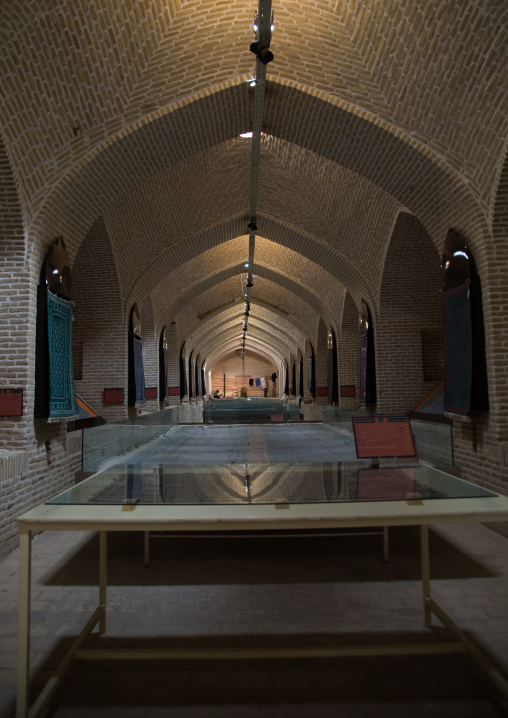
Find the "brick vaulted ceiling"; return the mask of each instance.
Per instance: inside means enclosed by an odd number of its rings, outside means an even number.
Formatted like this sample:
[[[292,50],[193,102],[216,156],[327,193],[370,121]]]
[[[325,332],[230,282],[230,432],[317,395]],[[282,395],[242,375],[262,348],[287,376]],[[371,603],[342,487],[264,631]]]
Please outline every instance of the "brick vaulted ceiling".
[[[240,276],[248,251],[250,142],[238,136],[252,127],[252,93],[247,84],[255,69],[255,57],[249,51],[256,2],[241,0],[9,0],[0,8],[0,131],[16,180],[25,229],[26,255],[35,265],[55,235],[64,236],[73,262],[97,218],[104,218],[115,260],[126,315],[134,303],[152,302],[156,331],[175,320],[180,341],[188,340],[188,349],[214,356],[233,347],[241,314]],[[319,317],[331,325],[341,313],[346,292],[377,307],[389,240],[400,212],[414,214],[440,251],[448,226],[458,227],[479,248],[489,233],[508,136],[508,3],[504,0],[320,0],[306,3],[274,0],[275,26],[272,44],[275,60],[268,65],[261,153],[252,334],[257,349],[286,356],[307,338],[315,339]]]

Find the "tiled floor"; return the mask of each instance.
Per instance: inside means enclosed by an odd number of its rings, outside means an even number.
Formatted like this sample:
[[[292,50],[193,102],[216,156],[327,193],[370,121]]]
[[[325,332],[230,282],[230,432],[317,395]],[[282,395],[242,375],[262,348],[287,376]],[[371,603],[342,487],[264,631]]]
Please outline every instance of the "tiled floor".
[[[133,534],[109,534],[108,628],[103,643],[127,645],[144,636],[144,645],[206,645],[306,643],[406,641],[434,634],[422,626],[418,531],[409,527],[390,530],[391,560],[383,563],[381,536],[257,539],[162,539],[152,542],[150,568],[144,568],[141,536]],[[488,718],[506,714],[491,688],[467,656],[260,660],[212,662],[75,662],[46,715],[56,718],[284,718],[337,717],[343,718],[427,717]],[[482,525],[444,527],[431,533],[431,566],[434,596],[467,634],[484,647],[508,676],[508,538]],[[35,695],[97,601],[97,536],[47,533],[34,538],[32,649],[32,684]],[[14,716],[16,643],[17,551],[0,564],[0,717]]]

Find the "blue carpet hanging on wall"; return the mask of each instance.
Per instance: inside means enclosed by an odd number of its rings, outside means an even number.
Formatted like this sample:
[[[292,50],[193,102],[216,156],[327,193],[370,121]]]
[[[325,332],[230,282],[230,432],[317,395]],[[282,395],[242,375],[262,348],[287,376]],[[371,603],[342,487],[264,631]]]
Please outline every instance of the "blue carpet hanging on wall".
[[[471,407],[472,371],[472,341],[470,295],[470,284],[466,283],[442,293],[443,302],[445,346],[445,397],[444,402],[445,410],[459,414],[467,414]]]
[[[72,303],[63,299],[48,291],[47,296],[48,337],[49,359],[50,392],[49,403],[49,422],[55,422],[64,419],[68,421],[78,417],[78,410],[73,372],[72,343]]]
[[[134,335],[133,338],[134,373],[135,379],[135,400],[136,404],[145,403],[145,382],[143,362],[142,351],[142,339]]]

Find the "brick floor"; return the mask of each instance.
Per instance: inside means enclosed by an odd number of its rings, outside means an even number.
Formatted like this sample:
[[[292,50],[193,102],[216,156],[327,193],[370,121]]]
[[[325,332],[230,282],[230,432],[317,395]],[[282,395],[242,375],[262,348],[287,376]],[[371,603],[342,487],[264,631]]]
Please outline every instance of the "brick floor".
[[[110,645],[132,645],[134,638],[149,646],[170,645],[303,644],[309,641],[325,645],[335,642],[410,641],[438,633],[424,629],[422,620],[418,530],[398,527],[390,530],[391,559],[383,563],[381,536],[232,539],[162,539],[152,541],[150,567],[144,568],[141,535],[109,534],[108,628],[101,641]],[[365,718],[447,716],[486,718],[505,714],[506,708],[469,658],[464,656],[415,657],[172,662],[75,662],[46,715],[56,718],[211,718],[220,717],[293,718],[328,717]],[[431,532],[431,567],[434,597],[466,633],[483,646],[508,676],[508,538],[482,525],[442,527]],[[32,687],[35,695],[96,604],[98,538],[95,534],[46,533],[35,536],[33,547]],[[0,564],[0,717],[14,716],[17,615],[17,550]]]

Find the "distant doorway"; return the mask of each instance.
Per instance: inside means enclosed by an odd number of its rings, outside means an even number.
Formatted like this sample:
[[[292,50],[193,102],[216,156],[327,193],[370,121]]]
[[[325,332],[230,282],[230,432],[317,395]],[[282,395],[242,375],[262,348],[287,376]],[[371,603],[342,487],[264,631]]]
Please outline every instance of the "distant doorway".
[[[327,355],[328,363],[328,378],[327,382],[328,390],[328,404],[338,404],[338,380],[337,357],[337,344],[334,330],[331,327],[328,331]]]
[[[377,401],[375,356],[374,335],[374,330],[370,312],[367,304],[362,300],[360,307],[360,315],[359,352],[358,362],[359,370],[358,384],[359,388],[359,403],[361,408],[365,408],[369,405],[375,405]]]

